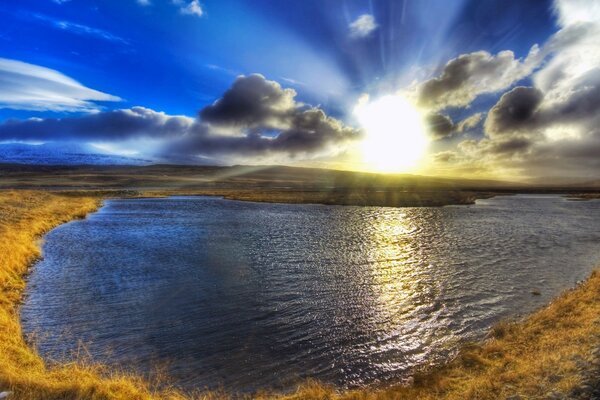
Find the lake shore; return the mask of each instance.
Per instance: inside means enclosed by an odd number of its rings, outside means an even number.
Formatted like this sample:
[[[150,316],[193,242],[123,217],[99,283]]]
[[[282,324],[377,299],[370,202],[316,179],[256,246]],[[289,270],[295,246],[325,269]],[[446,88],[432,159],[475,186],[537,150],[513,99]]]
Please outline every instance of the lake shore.
[[[256,394],[256,398],[313,399],[440,399],[454,399],[475,398],[482,399],[543,397],[564,395],[576,398],[588,398],[593,387],[589,385],[589,375],[598,371],[594,349],[600,348],[600,273],[594,273],[590,278],[573,289],[567,291],[549,305],[521,321],[501,324],[494,328],[485,343],[465,345],[458,356],[445,366],[417,374],[411,386],[399,386],[378,390],[367,389],[343,392],[315,383],[308,383],[300,387],[297,392],[283,395],[268,393]],[[122,197],[117,193],[75,191],[58,194],[41,191],[15,191],[0,193],[0,236],[4,239],[0,248],[0,279],[2,294],[0,301],[0,391],[13,390],[15,398],[36,399],[81,398],[149,399],[156,398],[227,398],[224,393],[184,394],[174,389],[161,387],[135,376],[96,365],[85,364],[49,365],[36,354],[22,337],[18,309],[25,285],[27,270],[40,255],[39,238],[52,228],[75,218],[81,218],[97,209],[105,197]],[[175,193],[139,192],[137,196],[147,195],[155,196]]]

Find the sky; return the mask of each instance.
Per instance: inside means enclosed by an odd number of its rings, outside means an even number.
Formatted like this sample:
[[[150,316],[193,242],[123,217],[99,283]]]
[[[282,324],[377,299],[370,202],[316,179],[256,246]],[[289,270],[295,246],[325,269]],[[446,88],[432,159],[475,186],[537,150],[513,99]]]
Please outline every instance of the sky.
[[[590,180],[600,173],[600,0],[370,0],[114,0],[1,0],[0,13],[0,142],[89,144],[106,151],[164,162],[200,164],[280,164],[433,175],[523,180],[555,177]]]

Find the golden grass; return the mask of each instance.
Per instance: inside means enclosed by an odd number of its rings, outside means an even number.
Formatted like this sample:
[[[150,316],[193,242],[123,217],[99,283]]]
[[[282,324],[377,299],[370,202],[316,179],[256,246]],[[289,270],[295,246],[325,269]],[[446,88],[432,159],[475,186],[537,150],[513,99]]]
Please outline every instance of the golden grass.
[[[256,399],[276,398],[284,400],[324,399],[501,399],[517,394],[527,398],[539,398],[550,392],[571,393],[583,383],[585,370],[590,369],[589,354],[600,345],[600,273],[594,273],[589,279],[575,289],[565,293],[547,307],[519,322],[500,324],[494,328],[486,342],[464,346],[458,357],[446,366],[417,374],[412,385],[378,390],[358,390],[341,392],[316,382],[306,383],[290,394],[255,394]],[[38,242],[41,235],[59,224],[84,216],[99,206],[101,198],[90,193],[65,196],[39,191],[0,192],[0,391],[11,390],[17,399],[154,399],[225,398],[224,394],[210,393],[185,395],[173,389],[158,389],[142,378],[96,365],[77,363],[65,365],[48,365],[23,340],[18,312],[18,305],[23,293],[27,269],[40,254]]]

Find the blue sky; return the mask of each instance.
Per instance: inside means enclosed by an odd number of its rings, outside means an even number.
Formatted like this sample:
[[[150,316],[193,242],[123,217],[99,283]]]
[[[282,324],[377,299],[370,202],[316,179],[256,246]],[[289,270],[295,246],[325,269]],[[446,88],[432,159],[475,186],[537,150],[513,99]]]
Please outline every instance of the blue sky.
[[[144,7],[134,0],[98,1],[73,0],[60,3],[49,0],[6,2],[0,6],[1,29],[0,55],[57,70],[89,87],[121,97],[125,102],[102,105],[108,108],[119,108],[140,105],[174,114],[193,115],[203,106],[217,99],[229,86],[237,74],[259,73],[286,86],[294,86],[302,100],[330,106],[335,111],[361,92],[376,89],[385,91],[385,81],[414,78],[410,68],[434,67],[461,53],[484,49],[494,52],[506,48],[513,49],[518,56],[526,54],[531,44],[545,41],[555,29],[548,2],[511,1],[499,3],[475,1],[287,1],[202,1],[203,16],[182,14],[169,0],[154,0]],[[352,39],[349,34],[349,23],[363,14],[373,14],[379,26],[368,38]],[[16,115],[13,110],[3,110],[0,117],[7,118]]]
[[[458,57],[484,51],[494,57],[503,51],[511,51],[515,60],[525,61],[534,44],[542,47],[567,25],[560,23],[560,15],[573,12],[559,1],[481,0],[360,0],[256,0],[252,1],[142,0],[97,1],[77,0],[21,0],[0,2],[0,58],[49,69],[78,82],[82,87],[106,95],[76,94],[84,97],[85,106],[29,106],[0,98],[0,120],[39,118],[49,119],[86,117],[91,111],[104,113],[139,106],[171,116],[181,115],[196,119],[198,112],[219,99],[240,75],[261,74],[265,80],[295,90],[294,107],[317,107],[330,117],[359,130],[353,111],[359,98],[367,93],[371,99],[401,91],[419,90],[421,83],[442,76],[446,63]],[[557,56],[553,53],[507,84],[492,90],[480,90],[468,104],[428,108],[423,113],[437,112],[457,123],[477,112],[487,113],[507,91],[518,85],[534,86],[535,73]],[[479,123],[479,129],[459,138],[457,134],[431,146],[435,151],[453,151],[452,146],[466,139],[485,140],[486,133]],[[245,135],[260,129],[263,135],[272,137],[285,130],[282,124],[244,126]],[[322,160],[323,154],[307,157]]]

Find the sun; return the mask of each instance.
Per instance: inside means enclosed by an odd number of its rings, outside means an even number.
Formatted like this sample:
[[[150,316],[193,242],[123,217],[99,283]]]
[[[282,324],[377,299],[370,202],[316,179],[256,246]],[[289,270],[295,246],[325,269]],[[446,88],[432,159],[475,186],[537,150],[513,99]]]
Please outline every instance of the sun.
[[[382,172],[405,172],[416,168],[419,162],[425,153],[429,142],[421,114],[410,102],[400,95],[387,95],[372,101],[365,97],[361,98],[354,110],[355,115],[365,131],[365,137],[360,145],[363,161],[369,169]]]

